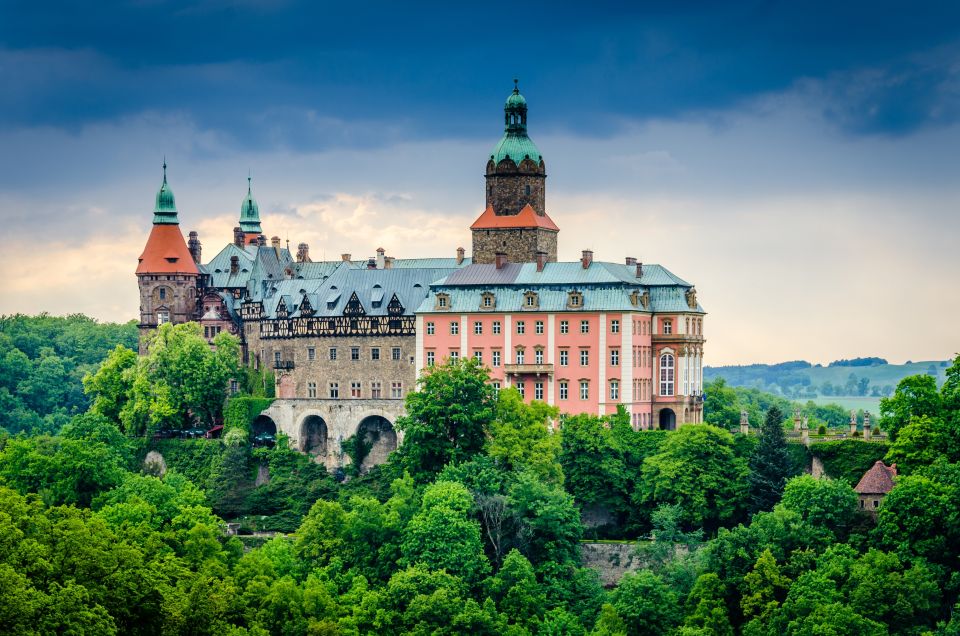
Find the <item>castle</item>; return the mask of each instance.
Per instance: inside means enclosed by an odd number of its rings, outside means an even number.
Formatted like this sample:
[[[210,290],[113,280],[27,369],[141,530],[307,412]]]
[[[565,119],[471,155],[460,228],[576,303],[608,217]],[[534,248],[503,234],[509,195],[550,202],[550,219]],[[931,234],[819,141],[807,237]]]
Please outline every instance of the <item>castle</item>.
[[[618,263],[595,261],[589,249],[578,262],[557,262],[558,227],[546,212],[546,162],[527,132],[528,105],[516,86],[505,103],[505,132],[486,163],[486,206],[473,224],[471,257],[461,247],[449,258],[392,258],[380,247],[373,258],[355,260],[347,253],[336,261],[312,262],[308,245],[300,242],[294,255],[276,236],[267,241],[249,181],[232,241],[204,265],[197,232],[182,237],[174,196],[165,171],[154,209],[153,226],[138,265],[141,337],[162,323],[200,322],[208,340],[225,330],[241,339],[244,364],[275,371],[277,401],[254,422],[258,430],[287,433],[292,445],[332,468],[343,464],[340,442],[357,433],[374,443],[366,462],[379,463],[399,442],[392,423],[403,413],[404,398],[424,369],[444,360],[472,356],[489,368],[495,387],[515,387],[526,400],[542,400],[566,413],[612,414],[622,405],[636,429],[669,428],[702,421],[703,313],[694,286],[662,267],[629,257]]]

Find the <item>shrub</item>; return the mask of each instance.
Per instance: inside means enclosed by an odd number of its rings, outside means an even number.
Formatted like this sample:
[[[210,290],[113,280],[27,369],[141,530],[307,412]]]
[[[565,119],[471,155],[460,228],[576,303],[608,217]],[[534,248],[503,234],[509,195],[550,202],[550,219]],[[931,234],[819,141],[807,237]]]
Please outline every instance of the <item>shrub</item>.
[[[840,479],[852,484],[856,484],[865,472],[878,460],[883,459],[890,446],[885,442],[867,442],[853,439],[817,442],[810,445],[810,452],[822,459],[826,473],[836,479]]]

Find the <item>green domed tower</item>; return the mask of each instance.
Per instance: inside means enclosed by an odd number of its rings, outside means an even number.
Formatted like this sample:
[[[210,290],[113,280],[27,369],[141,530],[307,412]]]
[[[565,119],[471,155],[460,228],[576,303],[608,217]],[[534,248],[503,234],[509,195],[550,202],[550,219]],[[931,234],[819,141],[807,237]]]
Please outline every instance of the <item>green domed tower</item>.
[[[545,214],[545,164],[538,149],[527,133],[527,120],[528,106],[524,97],[519,91],[518,80],[514,80],[516,86],[505,102],[505,127],[504,134],[489,157],[486,168],[487,206],[492,208],[497,216],[516,216],[528,203],[539,216]]]
[[[248,193],[241,205],[241,209],[239,223],[240,228],[244,235],[244,244],[256,243],[258,237],[262,232],[260,221],[258,204],[252,196],[252,178],[248,176]]]
[[[167,181],[167,165],[164,159],[163,168],[163,177],[162,184],[156,195],[153,224],[178,224],[178,214],[176,206],[174,194]]]

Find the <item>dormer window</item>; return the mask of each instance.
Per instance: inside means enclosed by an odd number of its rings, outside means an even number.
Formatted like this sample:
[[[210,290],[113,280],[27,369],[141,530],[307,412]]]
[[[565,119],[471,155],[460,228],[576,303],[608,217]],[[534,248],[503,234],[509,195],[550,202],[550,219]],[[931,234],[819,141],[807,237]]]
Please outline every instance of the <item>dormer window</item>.
[[[524,294],[524,309],[535,309],[539,307],[539,303],[538,294],[532,291],[529,291]]]
[[[581,292],[573,291],[568,293],[568,308],[577,309],[583,307],[583,296]]]
[[[438,293],[435,297],[435,310],[446,310],[450,309],[451,304],[449,295],[445,293]]]
[[[689,308],[695,310],[697,307],[696,291],[695,288],[691,288],[685,294],[687,303]]]
[[[495,308],[496,304],[496,299],[494,294],[490,292],[484,292],[481,296],[481,304],[480,302],[481,309],[487,310],[491,310]]]

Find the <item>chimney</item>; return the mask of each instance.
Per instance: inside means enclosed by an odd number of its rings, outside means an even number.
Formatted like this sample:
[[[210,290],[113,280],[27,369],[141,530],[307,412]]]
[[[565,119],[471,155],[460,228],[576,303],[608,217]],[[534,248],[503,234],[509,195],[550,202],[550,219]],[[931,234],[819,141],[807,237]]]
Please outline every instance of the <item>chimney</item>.
[[[201,244],[198,237],[198,233],[195,231],[190,231],[189,233],[188,248],[195,263],[199,264],[201,261]]]
[[[541,251],[536,251],[536,258],[537,272],[542,272],[544,268],[547,261],[548,256],[547,252]]]
[[[643,274],[643,263],[638,261],[637,263],[636,261],[636,278],[638,279],[642,278]]]
[[[239,256],[233,255],[230,259],[230,274],[237,274],[239,271]]]
[[[495,265],[498,270],[503,268],[507,263],[507,254],[503,252],[497,252],[495,255]]]
[[[271,239],[271,246],[275,249],[279,250],[281,246],[281,239],[277,236],[273,236]]]
[[[309,252],[309,248],[308,244],[304,243],[299,243],[298,248],[296,259],[297,262],[302,263],[310,262]]]
[[[377,268],[377,260],[373,257],[369,257],[367,262],[367,266],[366,266],[368,270],[376,270]]]
[[[393,267],[394,257],[390,256],[392,257],[385,257],[384,266],[385,269],[392,269]]]
[[[638,260],[634,257],[629,256],[625,258],[625,264],[628,266],[635,266]]]
[[[257,245],[261,247],[262,247],[266,246],[267,242],[266,236],[262,234],[261,234],[257,236]]]
[[[593,250],[582,250],[582,258],[581,260],[583,269],[588,269],[592,263],[593,257]]]
[[[341,260],[344,262],[349,262],[351,259],[351,254],[349,253],[345,253],[341,254]]]
[[[244,234],[241,228],[238,226],[233,228],[234,240],[234,244],[237,246],[242,248],[244,245]]]
[[[465,249],[462,247],[458,247],[456,251],[456,264],[459,265],[463,262],[465,255]]]
[[[376,269],[385,269],[385,248],[379,247],[376,251],[377,255],[376,260]]]

